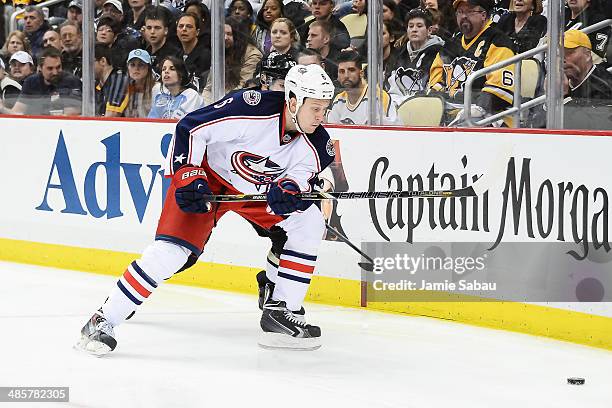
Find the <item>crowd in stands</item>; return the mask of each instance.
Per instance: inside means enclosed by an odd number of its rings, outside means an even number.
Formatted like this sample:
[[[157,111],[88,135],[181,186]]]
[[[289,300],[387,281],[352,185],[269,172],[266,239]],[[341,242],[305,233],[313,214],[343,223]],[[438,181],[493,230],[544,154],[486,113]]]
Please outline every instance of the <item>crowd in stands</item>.
[[[442,98],[446,110],[440,124],[461,124],[465,81],[470,73],[534,48],[545,41],[547,26],[547,0],[382,0],[382,29],[383,78],[377,90],[384,124],[390,125],[407,123],[400,113],[402,105],[421,96]],[[180,118],[190,111],[213,103],[211,84],[211,33],[210,0],[162,0],[157,7],[148,0],[94,0],[96,116],[144,118]],[[225,3],[225,93],[252,87],[271,89],[270,74],[296,63],[318,63],[329,74],[337,88],[337,94],[330,106],[327,119],[331,123],[368,124],[367,47],[367,0],[232,0]],[[69,0],[44,8],[37,6],[40,0],[0,0],[0,114],[80,115],[82,93],[83,0]],[[611,26],[604,27],[588,35],[576,31],[612,16],[612,0],[565,0],[565,95],[568,106],[612,105]],[[514,69],[512,65],[490,73],[475,82],[470,116],[478,120],[513,106]],[[17,30],[8,32],[8,16],[17,9],[24,9],[17,22]],[[529,118],[529,126],[545,126],[543,107]],[[543,92],[546,68],[539,57],[538,94]],[[505,117],[494,124],[511,126],[511,117]]]

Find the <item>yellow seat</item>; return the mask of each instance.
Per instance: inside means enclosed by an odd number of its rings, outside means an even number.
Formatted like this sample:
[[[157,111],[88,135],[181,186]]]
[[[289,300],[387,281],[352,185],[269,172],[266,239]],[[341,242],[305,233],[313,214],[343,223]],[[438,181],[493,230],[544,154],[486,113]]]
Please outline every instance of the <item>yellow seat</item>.
[[[414,96],[404,101],[398,108],[398,114],[402,122],[406,126],[440,126],[444,111],[444,102],[440,97],[420,96]]]
[[[521,98],[529,98],[531,99],[535,97],[536,92],[540,79],[541,72],[539,62],[533,59],[527,59],[522,61],[521,68]]]
[[[366,31],[367,25],[367,15],[365,14],[359,15],[354,13],[343,16],[340,20],[346,27],[348,31],[351,40],[351,45],[358,48],[362,44],[365,42]]]

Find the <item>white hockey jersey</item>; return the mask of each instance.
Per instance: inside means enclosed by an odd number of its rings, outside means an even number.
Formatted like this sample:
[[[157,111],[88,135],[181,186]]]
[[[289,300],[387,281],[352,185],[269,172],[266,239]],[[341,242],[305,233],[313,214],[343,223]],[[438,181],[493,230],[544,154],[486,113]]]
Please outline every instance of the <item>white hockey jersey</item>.
[[[270,91],[244,90],[229,95],[216,103],[190,113],[178,122],[169,154],[165,171],[166,176],[172,176],[176,170],[187,163],[198,166],[207,163],[216,176],[242,193],[261,193],[266,191],[269,183],[282,178],[290,178],[298,184],[301,191],[312,191],[313,186],[317,181],[317,174],[331,164],[335,156],[334,146],[326,130],[321,125],[311,134],[287,133],[285,129],[284,116],[284,93]]]
[[[366,125],[369,121],[368,116],[368,100],[367,93],[368,85],[364,86],[356,104],[352,105],[349,101],[347,92],[343,91],[336,96],[327,115],[327,123]],[[383,112],[382,125],[401,125],[395,104],[388,95],[386,91],[382,90],[379,95],[383,106]]]

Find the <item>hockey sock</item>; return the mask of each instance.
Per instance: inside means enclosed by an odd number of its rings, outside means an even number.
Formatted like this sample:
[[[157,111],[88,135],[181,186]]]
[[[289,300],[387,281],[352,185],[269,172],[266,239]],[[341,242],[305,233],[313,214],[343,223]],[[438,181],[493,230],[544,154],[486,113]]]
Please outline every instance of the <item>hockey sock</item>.
[[[117,282],[107,300],[102,307],[103,312],[106,318],[112,326],[116,326],[124,321],[128,315],[134,311],[143,301],[147,299],[163,280],[169,278],[184,265],[191,251],[180,246],[164,241],[156,241],[145,250],[140,259],[131,263]]]
[[[284,249],[280,257],[278,272],[275,289],[273,295],[273,299],[285,301],[289,310],[300,310],[309,286],[314,269],[317,257],[314,255],[306,254],[286,249]]]

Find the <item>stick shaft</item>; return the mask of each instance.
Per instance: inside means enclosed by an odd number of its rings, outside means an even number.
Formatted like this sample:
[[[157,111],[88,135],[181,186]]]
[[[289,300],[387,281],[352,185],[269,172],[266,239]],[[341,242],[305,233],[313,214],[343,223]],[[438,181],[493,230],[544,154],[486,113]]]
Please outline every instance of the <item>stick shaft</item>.
[[[472,186],[454,190],[419,190],[397,191],[352,192],[319,192],[319,191],[300,193],[296,194],[297,197],[306,200],[320,200],[331,199],[335,200],[348,199],[386,199],[409,198],[446,198],[469,197],[477,196]],[[254,201],[266,201],[266,194],[239,194],[237,195],[212,195],[206,198],[208,202],[231,202]]]

